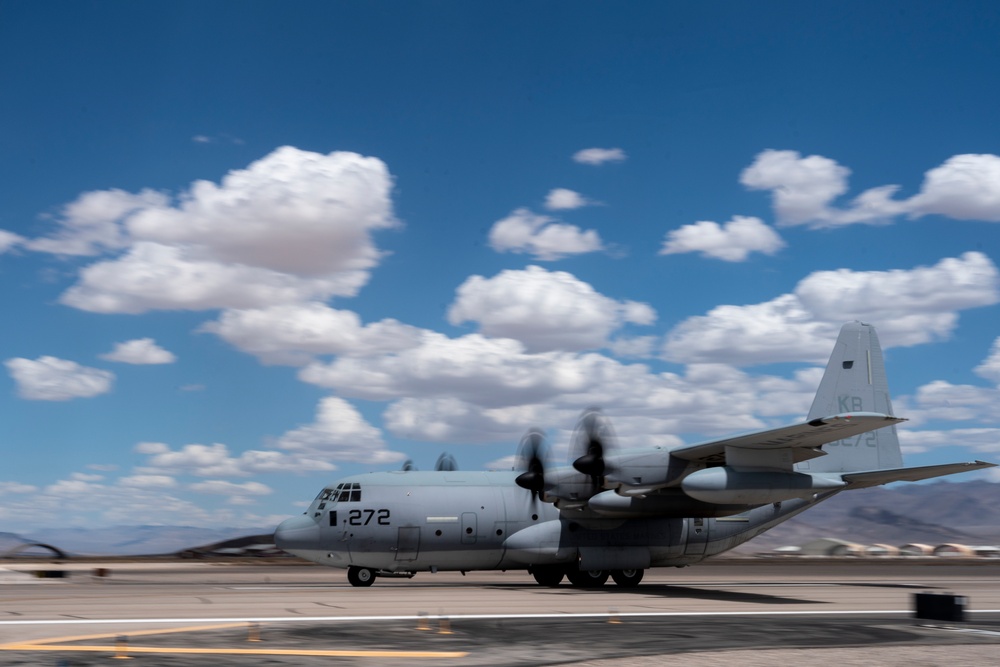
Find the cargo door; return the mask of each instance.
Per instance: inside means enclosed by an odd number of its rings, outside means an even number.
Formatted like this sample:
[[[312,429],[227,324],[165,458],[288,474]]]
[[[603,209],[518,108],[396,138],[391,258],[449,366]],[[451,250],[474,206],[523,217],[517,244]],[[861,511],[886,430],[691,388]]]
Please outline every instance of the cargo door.
[[[416,560],[419,552],[420,534],[420,527],[400,527],[398,530],[398,539],[396,549],[395,561],[409,561]]]

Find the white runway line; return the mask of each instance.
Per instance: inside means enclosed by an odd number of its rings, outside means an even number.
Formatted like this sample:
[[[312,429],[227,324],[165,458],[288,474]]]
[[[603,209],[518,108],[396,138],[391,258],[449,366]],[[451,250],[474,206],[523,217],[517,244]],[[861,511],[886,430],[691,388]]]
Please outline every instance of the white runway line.
[[[434,620],[447,619],[452,621],[473,620],[520,620],[608,618],[612,616],[620,618],[707,617],[794,616],[845,616],[912,615],[913,609],[899,610],[811,611],[746,611],[686,612],[638,612],[511,614],[440,614],[385,616],[248,617],[115,619],[54,619],[32,620],[0,620],[0,626],[112,624],[234,623],[256,622],[262,623],[317,622],[360,622]],[[1000,613],[1000,609],[991,610],[966,610],[966,614]]]

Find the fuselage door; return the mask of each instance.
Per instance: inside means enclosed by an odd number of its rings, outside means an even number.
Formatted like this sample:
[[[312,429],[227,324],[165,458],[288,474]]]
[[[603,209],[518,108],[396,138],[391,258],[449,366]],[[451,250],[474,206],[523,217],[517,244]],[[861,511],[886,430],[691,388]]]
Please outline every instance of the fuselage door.
[[[400,561],[407,561],[416,560],[419,552],[420,532],[420,527],[400,527],[398,530],[398,539],[396,551],[395,560]]]
[[[475,544],[477,536],[477,514],[474,512],[466,512],[462,514],[462,531],[461,542],[464,544]]]
[[[709,530],[711,519],[698,517],[700,518],[689,518],[685,520],[688,528],[686,537],[685,552],[686,555],[701,555],[705,553],[709,537]]]

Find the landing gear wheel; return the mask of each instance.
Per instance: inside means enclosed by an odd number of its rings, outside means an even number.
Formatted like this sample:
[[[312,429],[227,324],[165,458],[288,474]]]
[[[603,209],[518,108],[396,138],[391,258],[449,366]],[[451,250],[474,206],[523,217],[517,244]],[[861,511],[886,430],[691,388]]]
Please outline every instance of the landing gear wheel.
[[[536,566],[531,568],[530,572],[538,584],[548,587],[557,587],[561,582],[565,573],[563,568],[556,566]]]
[[[572,571],[567,573],[567,577],[573,586],[584,588],[598,588],[604,585],[609,577],[609,572],[604,570],[590,570],[588,571]]]
[[[348,579],[351,585],[357,587],[366,587],[371,586],[374,582],[376,577],[375,573],[372,569],[352,566],[348,570]]]
[[[632,588],[638,586],[644,575],[644,570],[640,569],[628,569],[626,570],[615,570],[611,572],[611,576],[617,585],[624,588]]]

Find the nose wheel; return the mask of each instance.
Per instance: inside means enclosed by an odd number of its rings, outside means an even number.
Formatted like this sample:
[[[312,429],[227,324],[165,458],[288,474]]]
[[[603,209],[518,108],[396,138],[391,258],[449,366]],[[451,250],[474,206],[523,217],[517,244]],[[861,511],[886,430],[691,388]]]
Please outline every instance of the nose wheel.
[[[353,566],[348,569],[348,580],[351,585],[357,587],[367,587],[372,585],[375,581],[376,575],[373,569]]]

